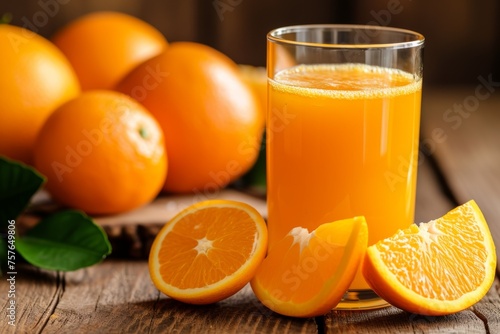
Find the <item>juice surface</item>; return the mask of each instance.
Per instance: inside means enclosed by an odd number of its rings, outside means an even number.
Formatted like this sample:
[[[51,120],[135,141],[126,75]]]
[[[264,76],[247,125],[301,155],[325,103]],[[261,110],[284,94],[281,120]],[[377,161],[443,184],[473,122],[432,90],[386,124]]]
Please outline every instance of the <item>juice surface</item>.
[[[324,223],[355,216],[365,216],[369,229],[369,245],[374,243],[413,223],[417,164],[421,93],[421,81],[404,72],[365,65],[345,64],[339,65],[303,65],[280,72],[269,83],[269,99],[267,151],[269,248],[296,226],[306,227],[311,230]],[[350,288],[363,289],[369,288],[360,275]]]

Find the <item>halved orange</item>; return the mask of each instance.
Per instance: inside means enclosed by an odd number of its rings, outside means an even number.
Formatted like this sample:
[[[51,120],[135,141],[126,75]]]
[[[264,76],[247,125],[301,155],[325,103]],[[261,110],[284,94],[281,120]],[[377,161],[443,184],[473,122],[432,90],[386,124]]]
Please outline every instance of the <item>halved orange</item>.
[[[281,240],[274,245],[260,266],[251,282],[251,286],[258,299],[266,306],[272,310],[283,315],[299,317],[312,317],[327,313],[338,304],[351,283],[366,251],[368,236],[368,231],[364,216],[347,219],[323,224],[310,233],[306,228],[298,227],[294,228]]]
[[[363,276],[377,294],[393,305],[406,311],[424,315],[444,315],[458,312],[472,306],[484,296],[492,285],[495,276],[496,264],[495,246],[483,215],[476,203],[472,200],[449,212],[441,218],[400,230],[393,236],[378,242],[368,248],[363,267]]]
[[[244,203],[226,200],[209,200],[194,204],[180,212],[163,227],[156,237],[150,250],[149,263],[150,275],[155,286],[166,295],[177,300],[193,304],[207,304],[217,302],[234,294],[250,281],[264,257],[267,249],[267,230],[265,222],[260,214],[252,207]]]

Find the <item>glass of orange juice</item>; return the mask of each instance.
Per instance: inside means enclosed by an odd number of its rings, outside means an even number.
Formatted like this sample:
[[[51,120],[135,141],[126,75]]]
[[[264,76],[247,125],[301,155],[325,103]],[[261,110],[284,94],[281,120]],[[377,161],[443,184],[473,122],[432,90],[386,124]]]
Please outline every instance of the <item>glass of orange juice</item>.
[[[413,223],[417,168],[422,82],[422,60],[424,37],[418,33],[402,29],[374,26],[348,25],[304,25],[275,29],[268,34],[267,69],[268,85],[267,140],[267,185],[269,249],[294,227],[301,226],[312,230],[324,223],[356,216],[365,216],[368,225],[370,245]],[[388,305],[371,290],[359,271],[337,309],[372,309]]]

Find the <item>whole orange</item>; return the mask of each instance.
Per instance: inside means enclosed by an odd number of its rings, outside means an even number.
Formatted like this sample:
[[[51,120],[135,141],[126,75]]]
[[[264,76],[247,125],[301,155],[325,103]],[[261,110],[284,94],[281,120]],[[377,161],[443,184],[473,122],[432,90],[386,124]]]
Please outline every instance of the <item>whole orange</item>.
[[[181,193],[192,192],[210,195],[241,176],[253,165],[258,155],[264,124],[264,118],[258,98],[244,81],[236,64],[220,52],[208,46],[190,42],[179,42],[171,44],[165,52],[141,64],[125,77],[117,89],[130,95],[140,101],[156,117],[164,131],[166,145],[169,156],[169,173],[164,187],[165,191]]]
[[[38,132],[44,122],[52,111],[61,104],[81,93],[78,80],[70,64],[63,54],[48,40],[26,29],[6,24],[0,24],[0,43],[2,47],[0,59],[0,119],[0,154],[30,164],[32,163],[32,149]]]
[[[82,210],[90,214],[109,214],[127,211],[148,203],[159,193],[165,180],[167,168],[167,161],[161,129],[152,115],[139,103],[126,95],[111,91],[87,91],[58,108],[48,119],[39,134],[34,153],[35,167],[48,178],[47,188],[54,198],[65,205]]]
[[[80,81],[83,90],[112,88],[122,77],[134,67],[145,60],[158,54],[168,45],[166,39],[155,27],[140,19],[123,13],[113,12],[94,12],[83,16],[71,22],[56,33],[52,40],[66,55],[74,67]]]

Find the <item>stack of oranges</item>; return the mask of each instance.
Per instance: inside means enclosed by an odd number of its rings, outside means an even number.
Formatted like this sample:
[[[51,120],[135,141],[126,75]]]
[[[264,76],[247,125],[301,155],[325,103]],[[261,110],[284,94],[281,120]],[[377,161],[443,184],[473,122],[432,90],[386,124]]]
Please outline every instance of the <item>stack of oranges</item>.
[[[209,46],[190,42],[168,43],[166,38],[150,24],[126,14],[113,12],[95,12],[76,19],[58,31],[50,41],[26,29],[6,24],[0,25],[0,42],[6,46],[0,66],[0,97],[4,102],[0,108],[0,154],[33,165],[47,177],[47,188],[54,198],[65,205],[83,210],[90,214],[110,214],[127,211],[148,203],[162,191],[173,193],[212,193],[234,181],[251,168],[257,157],[264,125],[264,116],[259,99],[250,85],[246,83],[237,65],[227,57]]]

